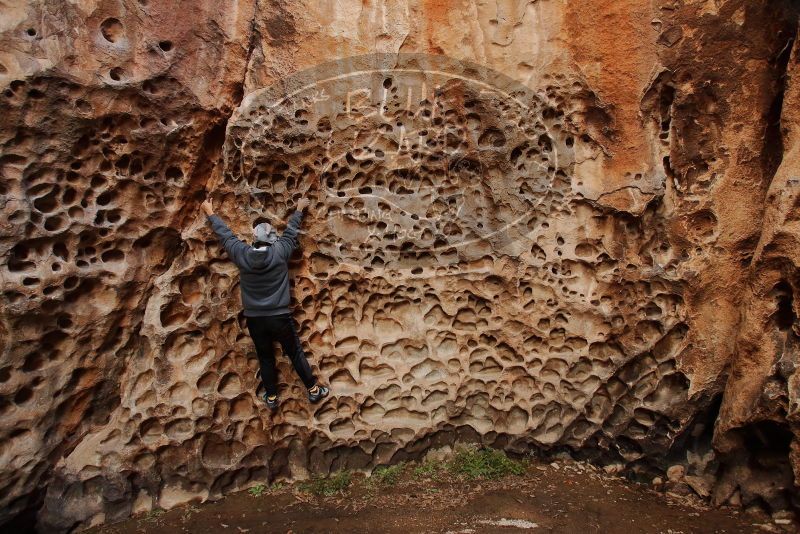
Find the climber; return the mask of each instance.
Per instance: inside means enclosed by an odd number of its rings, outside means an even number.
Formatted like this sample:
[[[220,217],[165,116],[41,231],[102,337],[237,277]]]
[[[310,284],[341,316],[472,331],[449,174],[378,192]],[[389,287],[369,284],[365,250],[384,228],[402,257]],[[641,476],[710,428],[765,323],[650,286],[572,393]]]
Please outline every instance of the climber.
[[[328,395],[330,389],[318,384],[303,351],[289,307],[290,297],[290,286],[288,274],[288,262],[293,251],[298,245],[298,235],[303,213],[310,203],[307,199],[298,200],[296,211],[290,216],[286,229],[280,238],[269,223],[263,221],[254,227],[254,242],[252,246],[240,241],[213,210],[212,200],[206,199],[201,206],[229,257],[239,267],[241,296],[248,329],[255,346],[260,365],[262,379],[266,391],[262,397],[272,411],[278,408],[277,374],[273,349],[273,341],[281,344],[284,354],[290,358],[295,370],[308,390],[308,400],[314,404]]]

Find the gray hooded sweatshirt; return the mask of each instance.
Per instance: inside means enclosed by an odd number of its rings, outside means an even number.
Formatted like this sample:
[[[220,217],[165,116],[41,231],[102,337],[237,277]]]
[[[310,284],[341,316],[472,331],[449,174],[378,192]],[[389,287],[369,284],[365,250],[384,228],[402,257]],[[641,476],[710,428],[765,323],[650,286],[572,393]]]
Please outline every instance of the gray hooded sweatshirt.
[[[287,227],[280,238],[270,245],[257,249],[239,240],[218,216],[212,215],[208,217],[214,231],[218,236],[229,257],[238,266],[240,273],[240,288],[245,317],[273,316],[290,313],[289,307],[290,299],[290,287],[288,273],[288,261],[293,251],[298,245],[297,237],[302,218],[302,212],[296,211],[289,218]]]

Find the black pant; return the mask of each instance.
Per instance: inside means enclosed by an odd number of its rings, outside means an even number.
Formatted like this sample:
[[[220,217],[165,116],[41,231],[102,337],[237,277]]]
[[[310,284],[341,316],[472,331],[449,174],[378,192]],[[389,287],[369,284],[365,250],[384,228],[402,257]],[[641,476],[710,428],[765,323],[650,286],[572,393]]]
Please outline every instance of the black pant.
[[[246,318],[247,326],[255,346],[260,365],[262,380],[268,396],[277,395],[277,374],[274,355],[273,342],[277,341],[281,344],[284,354],[290,358],[295,370],[307,388],[311,388],[316,384],[316,380],[309,365],[297,334],[294,322],[289,314],[284,315]]]

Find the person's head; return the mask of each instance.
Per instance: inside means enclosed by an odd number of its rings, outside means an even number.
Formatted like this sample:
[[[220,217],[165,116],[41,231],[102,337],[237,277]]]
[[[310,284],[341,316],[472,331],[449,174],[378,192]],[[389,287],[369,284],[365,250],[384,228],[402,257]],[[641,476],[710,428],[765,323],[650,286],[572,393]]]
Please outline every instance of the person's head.
[[[259,222],[253,229],[254,247],[258,248],[264,246],[268,246],[274,243],[277,239],[277,233],[274,227],[268,222]]]

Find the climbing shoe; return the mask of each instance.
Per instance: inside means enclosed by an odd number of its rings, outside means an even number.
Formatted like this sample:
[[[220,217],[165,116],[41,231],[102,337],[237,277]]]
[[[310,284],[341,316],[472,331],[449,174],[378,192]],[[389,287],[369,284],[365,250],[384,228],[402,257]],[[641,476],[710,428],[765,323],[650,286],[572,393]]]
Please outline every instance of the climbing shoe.
[[[273,411],[277,409],[279,404],[279,400],[278,400],[277,396],[269,396],[265,393],[262,398],[266,403],[269,408]]]
[[[316,390],[313,388],[308,391],[308,398],[311,403],[317,403],[329,394],[329,388],[322,386],[316,386]]]

